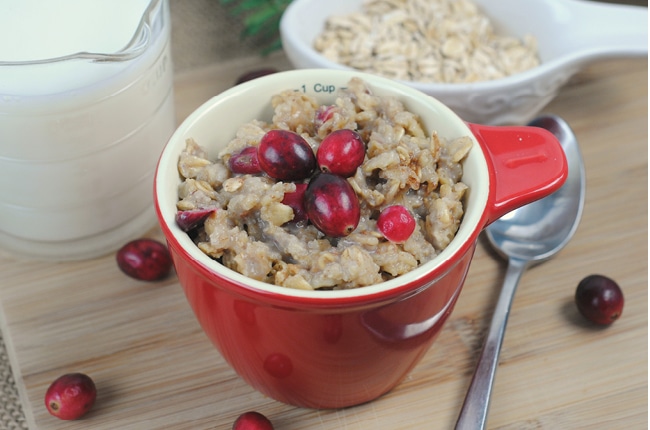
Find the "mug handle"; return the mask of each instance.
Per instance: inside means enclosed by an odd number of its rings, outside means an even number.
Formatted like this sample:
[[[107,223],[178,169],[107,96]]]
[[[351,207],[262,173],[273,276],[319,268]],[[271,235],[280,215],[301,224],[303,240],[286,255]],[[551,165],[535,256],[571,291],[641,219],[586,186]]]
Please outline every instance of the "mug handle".
[[[556,137],[546,129],[529,126],[491,126],[468,123],[468,126],[480,144],[488,164],[490,179],[490,195],[486,209],[487,218],[486,226],[512,210],[549,195],[561,187],[568,175],[568,167],[565,153]]]

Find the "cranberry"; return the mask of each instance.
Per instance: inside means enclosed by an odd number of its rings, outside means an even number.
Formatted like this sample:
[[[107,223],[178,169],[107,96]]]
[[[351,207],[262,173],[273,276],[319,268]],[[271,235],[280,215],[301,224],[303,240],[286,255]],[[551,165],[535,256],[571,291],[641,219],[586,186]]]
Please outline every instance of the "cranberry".
[[[92,407],[96,399],[96,387],[92,379],[88,376],[82,373],[71,373],[58,377],[48,388],[45,395],[45,405],[50,414],[63,420],[75,420],[86,414]]]
[[[341,129],[331,133],[322,140],[317,152],[317,161],[319,166],[322,171],[332,173],[346,177],[352,176],[363,162],[365,157],[365,145],[360,135],[355,131],[348,129]]]
[[[257,174],[262,172],[258,159],[257,148],[255,147],[246,147],[238,153],[232,155],[228,162],[228,166],[233,173],[240,174]]]
[[[175,218],[177,224],[183,231],[188,232],[196,228],[202,224],[209,216],[217,210],[216,208],[206,208],[204,209],[199,209],[182,211],[178,211]]]
[[[154,281],[162,279],[168,275],[172,266],[172,261],[169,251],[165,245],[153,239],[136,239],[126,244],[117,251],[116,258],[118,266],[125,274],[139,280],[148,281]]]
[[[321,105],[316,111],[314,121],[314,123],[317,129],[319,128],[332,117],[334,112],[335,106],[331,105]]]
[[[621,316],[624,304],[624,296],[618,284],[611,279],[605,276],[596,274],[588,276],[581,280],[577,287],[575,295],[575,300],[578,310],[584,317],[593,322],[600,325],[608,325],[612,323]]]
[[[249,411],[239,416],[233,425],[232,430],[273,430],[274,428],[270,420],[262,414],[258,412],[253,411]]]
[[[300,180],[308,177],[312,174],[316,167],[316,158],[313,151],[308,143],[299,135],[291,131],[277,129],[268,131],[262,138],[258,150],[258,157],[260,165],[263,171],[271,177],[278,180],[287,181]]]
[[[245,73],[239,76],[234,84],[236,85],[264,76],[272,74],[278,71],[274,68],[261,68],[259,69],[253,70]]]
[[[283,198],[282,203],[291,207],[294,213],[294,218],[290,221],[293,223],[305,222],[308,218],[304,205],[304,195],[308,185],[304,183],[296,183],[296,190],[292,192],[285,193]]]
[[[377,220],[377,226],[379,230],[388,241],[399,243],[405,242],[410,237],[414,230],[416,225],[416,221],[406,207],[400,205],[388,206],[383,210],[381,212]]]
[[[323,233],[332,237],[342,237],[348,235],[357,227],[360,217],[360,206],[355,191],[344,177],[328,173],[322,173],[312,178],[305,193],[304,203],[307,214],[311,222]]]

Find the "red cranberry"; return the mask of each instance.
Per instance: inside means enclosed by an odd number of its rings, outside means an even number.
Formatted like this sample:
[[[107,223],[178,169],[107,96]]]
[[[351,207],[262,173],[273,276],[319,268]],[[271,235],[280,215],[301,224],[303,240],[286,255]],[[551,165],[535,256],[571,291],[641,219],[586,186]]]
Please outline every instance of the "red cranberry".
[[[228,162],[228,166],[233,173],[240,174],[258,174],[262,172],[258,159],[257,148],[255,147],[246,147],[238,153],[232,155]]]
[[[313,151],[308,143],[298,134],[290,131],[277,129],[268,131],[262,138],[258,150],[258,157],[260,165],[263,171],[271,177],[278,180],[287,181],[300,180],[311,176],[316,167],[316,158]]]
[[[587,319],[599,325],[608,325],[612,323],[621,316],[624,304],[624,296],[618,284],[611,279],[605,276],[596,274],[588,276],[581,280],[577,287],[575,295],[575,302],[580,313]]]
[[[416,221],[409,211],[404,206],[398,205],[390,206],[382,210],[377,220],[377,226],[379,230],[388,241],[399,243],[405,242],[410,237],[414,230],[416,225]]]
[[[262,414],[258,412],[253,411],[249,411],[239,416],[233,425],[232,430],[273,430],[274,428],[270,420]]]
[[[292,192],[285,193],[283,198],[282,203],[291,207],[294,213],[294,218],[290,221],[293,223],[299,223],[308,220],[308,217],[304,205],[304,195],[308,185],[304,183],[296,183],[296,190]]]
[[[272,74],[278,71],[274,68],[261,68],[259,69],[253,70],[245,73],[239,76],[234,84],[236,85],[264,76]]]
[[[172,261],[169,251],[165,245],[153,239],[136,239],[126,244],[117,251],[116,258],[118,266],[125,274],[139,280],[148,281],[155,281],[165,278],[170,272],[172,265]]]
[[[365,145],[360,135],[355,131],[348,129],[341,129],[333,132],[326,136],[321,143],[317,152],[317,161],[319,166],[322,171],[331,173],[346,177],[352,176],[363,162],[365,157]]]
[[[182,211],[178,211],[175,218],[177,224],[183,231],[188,232],[202,225],[205,220],[213,213],[218,209],[214,208],[206,208],[204,209],[199,209]]]
[[[307,214],[311,222],[324,234],[333,237],[341,237],[346,236],[356,229],[360,218],[360,206],[355,191],[344,177],[327,173],[322,173],[312,178],[305,193],[304,203]]]
[[[74,420],[79,418],[86,414],[92,407],[96,399],[96,388],[92,379],[88,376],[82,373],[71,373],[58,377],[48,388],[45,395],[45,405],[50,414],[63,420]]]
[[[319,128],[332,117],[334,112],[335,106],[331,105],[321,105],[316,111],[314,120],[314,124],[317,130]]]

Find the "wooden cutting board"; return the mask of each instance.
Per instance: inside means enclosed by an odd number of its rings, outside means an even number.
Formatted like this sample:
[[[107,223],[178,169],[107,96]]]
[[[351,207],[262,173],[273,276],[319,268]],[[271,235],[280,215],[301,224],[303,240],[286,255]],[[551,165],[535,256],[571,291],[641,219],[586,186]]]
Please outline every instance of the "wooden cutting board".
[[[342,410],[317,411],[292,407],[264,397],[245,384],[226,364],[198,326],[174,277],[153,285],[126,278],[118,269],[112,255],[89,261],[69,263],[28,262],[6,253],[0,256],[0,282],[1,326],[30,428],[39,429],[229,429],[237,415],[251,409],[267,414],[277,429],[452,429],[463,400],[506,268],[482,239],[456,309],[434,346],[404,382],[386,396],[367,404]],[[648,133],[647,58],[604,62],[593,65],[572,79],[545,111],[563,116],[575,131],[582,148],[587,170],[587,198],[582,222],[573,240],[555,259],[528,271],[523,277],[512,310],[495,385],[489,419],[490,429],[647,429],[647,304],[647,187]],[[245,59],[176,76],[176,101],[179,121],[204,101],[231,86],[238,74],[261,66],[290,67],[282,55],[266,59]],[[595,328],[580,319],[573,304],[573,294],[580,279],[591,273],[603,273],[620,282],[627,302],[621,319],[609,328]],[[80,421],[64,422],[49,416],[43,404],[44,392],[51,381],[64,372],[80,371],[91,375],[98,385],[98,399],[93,411]],[[148,236],[161,238],[156,228]]]

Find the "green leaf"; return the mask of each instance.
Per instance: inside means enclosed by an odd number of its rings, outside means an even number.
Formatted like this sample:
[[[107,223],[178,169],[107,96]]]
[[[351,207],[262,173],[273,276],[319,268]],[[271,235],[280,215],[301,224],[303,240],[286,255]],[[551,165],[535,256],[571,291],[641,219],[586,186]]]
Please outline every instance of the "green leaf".
[[[273,24],[274,18],[277,15],[275,10],[271,9],[263,9],[257,11],[254,13],[247,16],[244,20],[245,28],[245,32],[252,35],[257,34],[259,31],[269,27],[273,28]]]
[[[268,4],[268,2],[261,4],[259,0],[243,0],[233,9],[233,13],[238,14],[244,13],[250,11],[257,9],[273,9],[272,5]]]
[[[264,38],[269,42],[267,47],[262,50],[262,54],[267,54],[273,51],[281,48],[281,41],[279,35],[279,25],[281,17],[285,9],[292,2],[289,0],[220,0],[221,4],[231,7],[230,13],[235,16],[242,16],[242,22],[244,26],[241,35],[242,39],[250,37]]]

